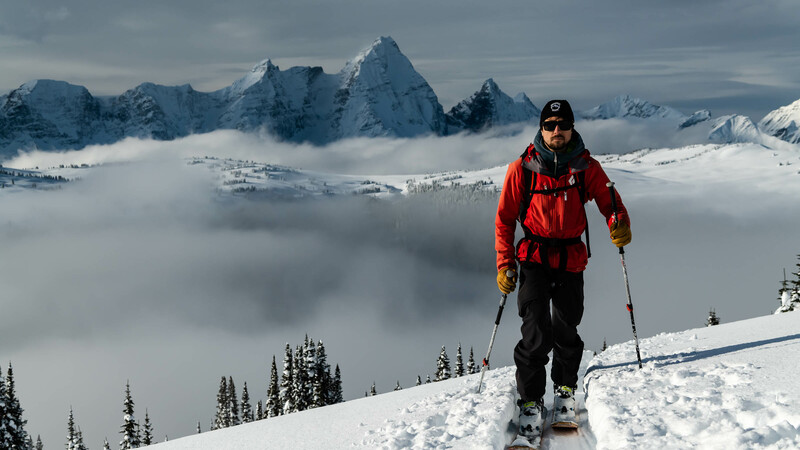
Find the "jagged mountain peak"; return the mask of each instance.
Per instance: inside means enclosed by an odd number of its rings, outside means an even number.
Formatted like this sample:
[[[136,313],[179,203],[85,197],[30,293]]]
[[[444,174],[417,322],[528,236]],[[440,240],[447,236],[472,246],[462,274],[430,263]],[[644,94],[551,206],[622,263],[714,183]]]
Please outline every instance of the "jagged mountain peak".
[[[582,113],[582,117],[589,120],[607,119],[616,118],[641,118],[643,119],[653,117],[685,121],[686,116],[673,108],[653,104],[648,101],[627,94],[621,95],[606,103]]]
[[[712,142],[721,143],[735,143],[760,142],[761,138],[761,134],[757,126],[749,117],[741,115],[728,115],[717,118],[713,123],[709,138]]]
[[[800,99],[790,104],[777,109],[767,114],[758,124],[759,128],[766,133],[791,143],[800,143]]]
[[[453,107],[447,114],[449,132],[455,132],[463,130],[478,131],[489,127],[529,121],[539,116],[540,112],[524,93],[518,95],[513,99],[503,92],[493,79],[489,78],[482,84],[481,88],[470,96]]]

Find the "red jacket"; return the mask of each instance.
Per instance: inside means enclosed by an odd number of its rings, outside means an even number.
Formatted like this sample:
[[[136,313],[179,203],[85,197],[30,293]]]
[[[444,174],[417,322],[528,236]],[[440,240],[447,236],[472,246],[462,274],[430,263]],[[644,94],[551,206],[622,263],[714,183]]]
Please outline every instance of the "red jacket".
[[[555,178],[547,168],[542,158],[531,144],[524,155],[509,165],[500,198],[495,222],[496,230],[495,246],[497,253],[497,270],[508,267],[516,268],[516,260],[542,263],[542,254],[547,246],[549,267],[558,268],[566,254],[565,269],[570,272],[580,272],[585,270],[588,260],[586,244],[577,241],[588,226],[583,203],[595,200],[600,211],[606,217],[609,228],[614,221],[609,190],[607,186],[609,179],[598,162],[590,156],[588,150],[582,152],[568,163],[569,170]],[[531,194],[525,217],[521,219],[520,212],[525,209],[523,203],[524,167],[531,171],[530,182],[534,191],[546,191]],[[618,220],[630,226],[630,221],[625,207],[617,193]],[[520,222],[527,235],[514,246],[516,221]],[[568,244],[560,246],[549,241],[553,239],[571,239]],[[578,185],[583,176],[585,198],[581,201]]]

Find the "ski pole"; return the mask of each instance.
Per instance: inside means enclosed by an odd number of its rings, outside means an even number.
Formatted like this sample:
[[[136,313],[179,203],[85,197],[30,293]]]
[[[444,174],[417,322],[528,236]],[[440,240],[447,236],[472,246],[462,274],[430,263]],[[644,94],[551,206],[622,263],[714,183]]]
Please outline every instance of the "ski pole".
[[[628,302],[626,306],[630,314],[631,321],[638,363],[640,370],[642,367],[639,345],[634,316],[633,308],[630,291],[627,269],[625,261],[625,254],[624,247],[619,247],[619,251],[622,267]],[[607,186],[609,189],[611,199],[614,222],[617,223],[617,204],[614,186],[614,182],[608,181]]]
[[[490,355],[500,321],[507,297],[507,294],[503,294],[500,301],[499,307],[494,326],[489,345],[486,356],[482,362],[481,374],[477,393],[481,392],[483,378],[485,372],[488,368]],[[514,274],[512,270],[507,270],[505,275],[509,278],[512,278]]]

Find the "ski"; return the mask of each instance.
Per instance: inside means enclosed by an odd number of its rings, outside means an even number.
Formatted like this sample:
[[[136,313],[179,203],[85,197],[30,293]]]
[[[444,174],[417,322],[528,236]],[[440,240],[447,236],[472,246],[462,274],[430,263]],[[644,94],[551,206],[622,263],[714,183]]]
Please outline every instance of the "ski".
[[[517,435],[514,440],[507,448],[507,450],[541,450],[541,437],[536,438],[533,443],[523,436]]]
[[[553,416],[551,422],[551,428],[555,430],[573,430],[577,431],[579,427],[578,420],[577,412],[575,413],[574,420],[565,420],[561,418],[556,417],[558,410],[557,412],[554,407]]]

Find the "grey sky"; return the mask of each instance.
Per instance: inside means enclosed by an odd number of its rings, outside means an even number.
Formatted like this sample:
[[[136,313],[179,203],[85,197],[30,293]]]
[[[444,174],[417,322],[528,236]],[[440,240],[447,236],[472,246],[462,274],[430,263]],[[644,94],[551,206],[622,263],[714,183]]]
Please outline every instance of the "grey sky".
[[[390,2],[385,0],[328,2],[303,0],[291,2],[243,0],[211,1],[136,2],[4,0],[0,5],[0,91],[8,91],[33,78],[53,78],[83,85],[96,95],[119,94],[145,81],[168,85],[191,83],[197,90],[208,91],[227,86],[260,60],[270,58],[283,69],[296,65],[321,65],[328,73],[340,70],[346,62],[380,35],[391,35],[434,89],[446,110],[478,89],[486,78],[493,77],[510,96],[524,90],[538,106],[553,97],[569,97],[577,108],[590,108],[621,94],[629,94],[690,113],[699,108],[710,108],[715,116],[739,112],[758,120],[767,112],[800,98],[800,27],[800,6],[794,0],[771,0],[755,3],[745,0],[638,2],[628,0],[539,2],[503,0],[491,3],[459,0]]]

